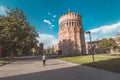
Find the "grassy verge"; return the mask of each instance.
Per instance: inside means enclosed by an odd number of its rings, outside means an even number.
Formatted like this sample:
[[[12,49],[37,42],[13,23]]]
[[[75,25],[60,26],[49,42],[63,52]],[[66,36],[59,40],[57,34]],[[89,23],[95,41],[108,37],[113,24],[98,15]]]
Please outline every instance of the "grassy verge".
[[[6,61],[0,60],[0,66],[4,64],[5,62]]]
[[[5,65],[3,64],[8,64],[9,62],[4,60],[0,60],[0,66]]]
[[[84,65],[90,66],[103,69],[111,71],[118,72],[120,73],[120,56],[113,56],[105,54],[101,54],[99,55],[95,55],[95,61],[96,62],[92,63],[92,56],[84,56],[70,57],[58,58],[61,60],[62,60],[74,63]]]

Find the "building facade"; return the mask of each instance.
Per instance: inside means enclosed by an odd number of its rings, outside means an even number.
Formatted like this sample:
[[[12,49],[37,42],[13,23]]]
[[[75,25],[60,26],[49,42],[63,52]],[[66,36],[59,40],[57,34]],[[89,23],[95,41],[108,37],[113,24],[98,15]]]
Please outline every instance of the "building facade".
[[[86,54],[85,40],[84,35],[84,30],[82,24],[82,18],[79,14],[72,12],[69,10],[67,14],[62,15],[59,19],[59,27],[58,36],[59,40],[58,38],[59,41],[58,46],[58,50],[61,51],[62,54],[69,55],[77,55]]]
[[[86,54],[98,54],[103,52],[98,48],[98,45],[99,41],[92,41],[90,42],[86,42]]]

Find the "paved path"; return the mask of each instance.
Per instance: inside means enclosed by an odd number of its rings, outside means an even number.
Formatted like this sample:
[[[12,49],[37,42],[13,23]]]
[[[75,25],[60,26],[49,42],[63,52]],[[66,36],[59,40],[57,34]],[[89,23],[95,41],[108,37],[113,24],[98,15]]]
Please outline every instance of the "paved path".
[[[8,64],[4,66],[0,66],[0,80],[120,80],[120,74],[107,71],[99,69],[92,68],[90,67],[82,66],[75,64],[69,63],[62,61],[54,59],[47,60],[47,63],[45,67],[42,66],[42,61],[39,59],[30,59],[28,60],[21,60],[13,62],[10,64]]]

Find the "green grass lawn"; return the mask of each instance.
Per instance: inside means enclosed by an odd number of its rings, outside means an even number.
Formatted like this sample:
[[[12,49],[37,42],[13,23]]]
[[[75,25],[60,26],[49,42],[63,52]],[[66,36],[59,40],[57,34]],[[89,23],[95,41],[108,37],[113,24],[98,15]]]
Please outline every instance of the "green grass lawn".
[[[74,63],[83,65],[92,66],[93,67],[100,68],[111,71],[118,72],[120,73],[120,56],[112,56],[108,54],[101,54],[99,55],[95,55],[95,62],[93,63],[92,64],[93,60],[91,55],[87,56],[82,56],[72,57],[68,57],[60,58],[58,59],[62,60]]]
[[[0,60],[0,66],[4,64],[5,62],[6,61]]]
[[[8,64],[9,62],[10,61],[0,60],[0,66],[5,65],[3,64]]]

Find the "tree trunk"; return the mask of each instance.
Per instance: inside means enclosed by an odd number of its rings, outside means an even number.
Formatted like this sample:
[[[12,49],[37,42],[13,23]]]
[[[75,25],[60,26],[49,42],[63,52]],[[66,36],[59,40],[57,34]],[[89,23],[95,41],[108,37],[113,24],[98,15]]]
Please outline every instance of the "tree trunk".
[[[2,57],[2,46],[0,46],[0,60]]]
[[[2,57],[1,55],[1,51],[0,53],[0,61]]]
[[[14,56],[14,51],[12,49],[12,51],[9,58],[11,62],[13,60]]]

